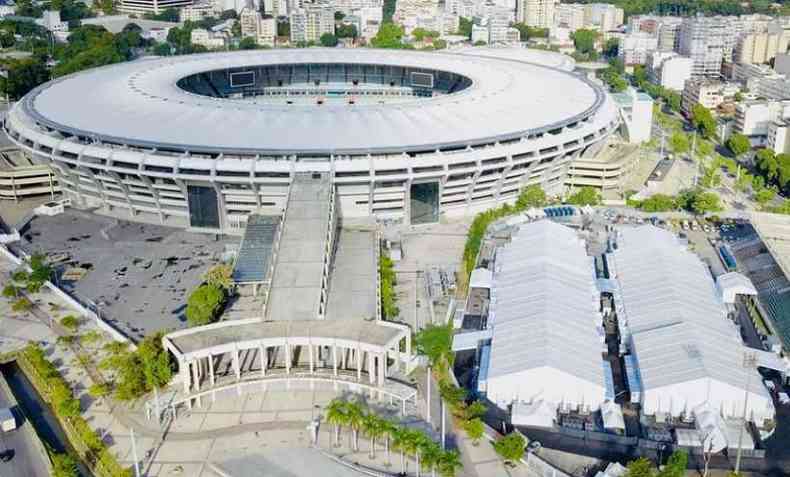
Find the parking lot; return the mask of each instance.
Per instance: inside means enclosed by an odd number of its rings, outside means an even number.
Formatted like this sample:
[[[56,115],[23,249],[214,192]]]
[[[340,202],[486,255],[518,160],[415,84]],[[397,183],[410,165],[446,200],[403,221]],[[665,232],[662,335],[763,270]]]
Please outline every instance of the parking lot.
[[[42,252],[59,262],[57,268],[60,285],[84,303],[96,307],[102,316],[130,337],[138,339],[146,334],[162,329],[184,328],[186,300],[190,290],[200,283],[202,273],[221,260],[227,247],[233,248],[238,245],[238,239],[217,239],[213,236],[193,233],[166,227],[125,222],[67,208],[65,213],[52,217],[36,217],[24,232],[20,247],[27,253]],[[83,277],[73,281],[65,279],[70,275],[78,276],[84,273]]]

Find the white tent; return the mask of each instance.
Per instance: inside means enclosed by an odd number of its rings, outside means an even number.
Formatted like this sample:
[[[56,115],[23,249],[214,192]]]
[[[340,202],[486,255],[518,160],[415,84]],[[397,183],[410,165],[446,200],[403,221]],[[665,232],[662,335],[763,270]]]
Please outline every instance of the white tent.
[[[548,220],[541,220],[520,226],[510,242],[497,251],[488,323],[493,328],[489,369],[480,369],[487,377],[487,397],[502,407],[519,400],[529,402],[540,398],[555,406],[560,402],[591,411],[597,410],[605,395],[604,373],[601,355],[602,339],[595,326],[601,323],[598,294],[594,280],[592,258],[587,256],[584,242],[571,229]]]
[[[618,249],[607,257],[620,285],[615,299],[619,320],[642,381],[642,410],[647,415],[669,415],[679,417],[705,402],[726,417],[742,417],[747,375],[751,372],[747,416],[761,428],[766,419],[772,419],[775,413],[771,397],[764,387],[756,384],[760,381],[757,371],[743,367],[744,347],[737,327],[728,319],[716,287],[707,268],[695,254],[683,247],[671,232],[651,226],[621,228]]]
[[[606,400],[601,406],[601,413],[604,426],[605,429],[620,430],[625,430],[625,425],[624,418],[621,406],[613,401]]]
[[[719,295],[725,304],[734,304],[738,295],[744,295],[757,296],[757,290],[749,278],[738,272],[731,272],[719,276],[716,280],[717,287],[719,291]]]
[[[552,428],[557,414],[557,409],[556,405],[549,404],[544,399],[539,399],[527,404],[518,400],[513,403],[511,414],[511,424],[518,426],[539,427]]]

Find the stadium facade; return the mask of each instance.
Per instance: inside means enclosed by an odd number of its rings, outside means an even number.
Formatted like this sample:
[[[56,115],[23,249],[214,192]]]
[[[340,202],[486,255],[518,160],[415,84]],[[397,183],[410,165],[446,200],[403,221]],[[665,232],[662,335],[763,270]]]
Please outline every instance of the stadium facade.
[[[38,163],[52,165],[64,193],[76,204],[141,221],[229,232],[243,227],[247,214],[285,208],[290,184],[297,174],[313,172],[328,175],[333,185],[340,217],[377,217],[417,224],[476,212],[515,199],[521,188],[540,183],[549,193],[561,192],[571,161],[593,155],[620,126],[618,107],[602,87],[572,72],[573,62],[563,55],[533,50],[467,49],[450,53],[313,48],[305,49],[221,53],[137,61],[90,70],[54,80],[33,90],[10,110],[3,125],[8,136]]]

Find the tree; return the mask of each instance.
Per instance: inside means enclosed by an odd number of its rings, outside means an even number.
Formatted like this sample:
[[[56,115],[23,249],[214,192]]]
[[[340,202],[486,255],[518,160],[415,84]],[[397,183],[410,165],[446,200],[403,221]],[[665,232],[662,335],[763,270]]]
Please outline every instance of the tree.
[[[252,50],[257,49],[258,46],[256,40],[252,37],[243,37],[238,44],[238,48],[241,50]]]
[[[399,309],[397,305],[394,288],[396,284],[396,275],[394,271],[394,265],[391,259],[387,256],[382,254],[379,264],[380,288],[382,310],[382,314],[385,319],[393,319],[399,315]]]
[[[751,149],[751,144],[749,140],[745,135],[739,134],[734,134],[728,139],[726,144],[728,148],[736,157],[741,155],[747,152]]]
[[[51,398],[57,413],[67,418],[76,417],[80,412],[80,402],[74,398],[72,391],[68,387],[67,385],[61,382],[57,382],[52,388],[51,394]]]
[[[65,328],[72,333],[76,331],[80,324],[80,320],[76,317],[72,315],[68,315],[60,320],[60,324]]]
[[[170,381],[174,372],[175,364],[171,355],[162,345],[162,338],[165,331],[161,331],[146,337],[138,345],[137,353],[142,367],[142,371],[145,377],[146,389],[159,388],[166,386]]]
[[[765,188],[755,193],[754,199],[760,206],[764,207],[768,203],[773,200],[776,194],[775,190],[769,188]]]
[[[340,434],[342,426],[348,424],[345,402],[339,399],[333,399],[326,408],[326,418],[327,422],[335,427],[335,446],[340,447]]]
[[[708,212],[717,212],[722,210],[719,197],[715,192],[701,192],[697,194],[692,203],[692,210],[698,214],[704,214]]]
[[[701,140],[697,141],[695,154],[699,157],[697,158],[703,159],[711,156],[714,152],[714,145],[709,141]]]
[[[627,467],[627,471],[624,477],[654,477],[655,474],[653,469],[653,465],[651,461],[646,458],[642,457],[628,463]]]
[[[327,47],[333,47],[337,46],[338,42],[337,37],[333,34],[329,33],[325,33],[321,35],[319,40],[322,46]]]
[[[8,95],[9,99],[16,100],[20,98],[37,86],[49,80],[49,73],[43,61],[37,57],[17,60],[10,60],[6,61],[6,67],[7,75],[0,78],[0,85],[4,93]]]
[[[587,186],[579,189],[567,199],[567,203],[581,206],[588,205],[599,205],[601,202],[601,197],[599,191],[592,187]]]
[[[483,402],[477,400],[469,404],[466,408],[466,419],[472,419],[481,417],[485,415],[487,411],[487,408]]]
[[[700,133],[705,138],[711,138],[716,136],[716,121],[711,112],[701,104],[698,103],[693,106],[691,116],[691,121],[693,125]]]
[[[518,462],[523,456],[526,443],[524,437],[520,434],[512,431],[511,433],[498,439],[494,444],[495,451],[507,462],[514,464]]]
[[[618,56],[619,46],[619,40],[616,38],[610,38],[605,42],[603,50],[603,54],[608,57],[613,58]]]
[[[383,23],[379,29],[378,33],[371,40],[371,45],[376,48],[385,48],[394,49],[403,48],[402,39],[404,35],[403,27],[393,23]]]
[[[337,38],[351,38],[353,39],[358,37],[358,32],[355,24],[341,24],[336,27],[336,33]]]
[[[460,17],[459,20],[458,34],[467,38],[467,39],[471,39],[471,36],[473,23],[471,19],[463,17]]]
[[[473,441],[473,445],[477,446],[484,433],[484,424],[480,418],[474,418],[469,420],[464,423],[464,429],[467,434]]]
[[[79,473],[76,460],[69,454],[65,453],[52,453],[51,457],[53,477],[79,477]]]
[[[353,441],[352,447],[354,451],[359,451],[359,432],[363,423],[365,414],[359,404],[355,402],[348,401],[345,406],[347,423],[350,427],[352,431]]]
[[[646,212],[664,212],[674,210],[677,208],[677,203],[674,197],[664,194],[657,193],[642,201],[640,205],[640,209]]]
[[[452,349],[452,337],[453,335],[451,325],[435,325],[431,324],[419,332],[415,337],[415,345],[418,353],[426,356],[432,367],[440,367],[446,364],[450,364],[453,356]]]
[[[224,303],[225,297],[223,290],[215,285],[204,284],[195,289],[189,297],[187,301],[186,316],[190,326],[198,326],[207,324],[213,322],[216,318]]]
[[[103,398],[109,395],[111,391],[109,386],[104,383],[96,383],[89,386],[88,392],[91,396],[97,399]]]
[[[546,203],[546,193],[539,184],[535,184],[528,186],[521,191],[516,201],[515,207],[519,210],[526,210],[535,207],[543,207]]]
[[[438,464],[440,475],[443,477],[455,477],[457,471],[463,467],[460,457],[460,453],[456,450],[447,450],[449,451],[444,451],[439,460],[439,464]]]
[[[669,141],[670,147],[675,154],[684,154],[688,152],[690,148],[689,140],[687,135],[679,131],[672,134]]]
[[[658,477],[684,477],[686,474],[686,470],[688,462],[688,455],[686,451],[678,450],[672,453],[668,459],[666,464],[663,469],[658,472]]]
[[[210,268],[203,274],[202,279],[206,284],[218,287],[225,290],[229,290],[233,285],[234,283],[232,275],[233,270],[231,266],[227,264],[222,263],[213,266]]]
[[[431,39],[440,37],[440,32],[432,30],[428,30],[422,27],[418,27],[413,29],[411,35],[415,41],[421,42],[429,38]]]
[[[341,11],[335,11],[334,16],[335,21],[338,22],[342,21],[345,17],[345,14]]]
[[[370,458],[375,461],[375,452],[376,440],[382,436],[385,432],[384,420],[372,412],[369,412],[364,415],[362,422],[362,430],[370,438]]]
[[[576,51],[583,54],[588,54],[596,52],[595,48],[595,44],[598,37],[598,32],[590,29],[579,29],[572,33],[571,36],[573,40]]]
[[[143,16],[148,19],[153,20],[163,21],[175,23],[179,21],[179,11],[174,8],[168,8],[157,14],[148,13]]]
[[[393,447],[400,453],[401,475],[406,475],[406,465],[405,456],[411,434],[405,428],[396,426],[391,434]]]

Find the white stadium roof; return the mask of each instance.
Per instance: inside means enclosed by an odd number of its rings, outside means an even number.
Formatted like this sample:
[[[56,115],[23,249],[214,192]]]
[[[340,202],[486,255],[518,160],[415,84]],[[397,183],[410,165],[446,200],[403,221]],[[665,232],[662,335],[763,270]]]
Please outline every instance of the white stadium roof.
[[[671,232],[651,226],[622,228],[617,250],[609,256],[610,270],[619,281],[618,320],[630,332],[632,343],[631,349],[635,353],[643,386],[643,409],[646,414],[667,413],[677,416],[706,402],[726,416],[741,416],[747,373],[753,373],[749,402],[750,413],[759,424],[763,418],[772,418],[774,411],[770,396],[760,381],[756,371],[743,368],[744,347],[734,324],[729,320],[707,268],[697,256],[685,248]]]
[[[598,295],[593,274],[592,258],[586,255],[584,243],[573,230],[546,219],[521,226],[509,243],[497,251],[489,321],[493,329],[490,362],[486,377],[488,398],[495,402],[544,400],[551,403],[584,404],[594,410],[605,398],[605,381],[601,354],[603,337],[597,326],[600,322]]]
[[[583,77],[568,72],[569,62],[560,55],[525,50],[479,50],[450,53],[380,50],[311,48],[203,54],[127,62],[77,73],[43,85],[18,104],[37,121],[54,129],[107,141],[146,147],[180,147],[191,150],[247,151],[263,153],[337,153],[394,152],[464,145],[477,141],[496,141],[552,129],[575,122],[598,111],[611,118],[616,112],[611,98]],[[332,63],[406,66],[452,72],[471,78],[472,86],[456,93],[389,104],[368,103],[351,105],[344,103],[282,105],[264,101],[215,98],[189,93],[175,84],[180,79],[200,72],[254,66],[303,63]]]

